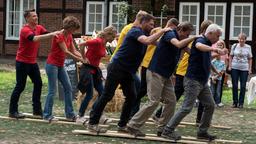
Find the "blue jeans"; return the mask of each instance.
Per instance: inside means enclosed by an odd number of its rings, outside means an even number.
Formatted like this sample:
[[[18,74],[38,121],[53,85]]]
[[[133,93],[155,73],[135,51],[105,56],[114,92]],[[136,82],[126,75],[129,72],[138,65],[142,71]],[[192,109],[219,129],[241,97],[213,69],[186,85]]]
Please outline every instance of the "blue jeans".
[[[232,82],[232,86],[233,100],[233,104],[235,105],[240,104],[238,105],[242,105],[244,104],[244,100],[246,88],[246,84],[248,76],[248,71],[243,71],[235,69],[232,69],[231,72]],[[240,78],[240,89],[239,102],[238,99],[238,81]]]
[[[216,104],[219,104],[221,101],[221,95],[220,97],[221,93],[221,82],[223,81],[219,80],[215,80],[215,81],[214,83],[211,79],[211,86],[210,86],[212,94]]]
[[[26,84],[27,76],[29,76],[31,80],[34,85],[33,90],[32,100],[33,104],[33,113],[36,114],[41,114],[42,112],[41,108],[41,104],[40,100],[41,96],[42,82],[38,65],[37,63],[35,64],[30,64],[22,62],[16,61],[16,85],[12,93],[10,101],[9,109],[9,113],[14,114],[12,113],[18,112],[18,102],[21,94],[25,88]]]
[[[119,84],[121,85],[122,90],[125,97],[125,101],[123,105],[119,123],[118,122],[118,126],[122,127],[126,125],[129,120],[132,109],[136,100],[136,94],[135,85],[134,74],[124,71],[124,70],[119,64],[115,63],[110,63],[108,66],[107,76],[102,96],[101,96],[97,99],[93,105],[90,115],[89,124],[98,124],[103,111],[106,105],[113,97],[115,93],[115,91]]]
[[[89,103],[93,96],[93,88],[95,88],[98,93],[99,98],[102,94],[103,88],[102,80],[98,78],[95,74],[91,74],[87,73],[88,77],[88,83],[85,90],[86,90],[86,95],[82,103],[81,104],[79,111],[79,116],[84,116],[85,111]]]
[[[53,99],[56,93],[57,88],[56,87],[57,81],[58,79],[61,83],[63,87],[64,91],[65,113],[65,115],[67,118],[71,118],[75,116],[72,103],[72,93],[71,84],[67,73],[64,67],[60,67],[50,64],[46,64],[46,71],[48,78],[48,94],[46,98],[44,110],[43,115],[44,119],[48,119],[52,117]]]

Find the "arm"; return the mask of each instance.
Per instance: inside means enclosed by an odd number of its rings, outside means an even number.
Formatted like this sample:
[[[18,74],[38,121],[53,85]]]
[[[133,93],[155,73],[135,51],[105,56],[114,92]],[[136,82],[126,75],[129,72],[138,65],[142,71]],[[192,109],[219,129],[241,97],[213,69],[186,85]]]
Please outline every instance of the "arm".
[[[68,50],[65,43],[63,42],[61,42],[58,44],[61,49],[62,50],[67,54],[71,56],[77,60],[83,62],[83,59],[81,57],[77,56]]]
[[[249,74],[253,73],[252,72],[252,58],[250,58],[248,59],[249,67]]]
[[[191,49],[187,47],[186,47],[182,49],[184,50],[184,51],[190,55],[191,51]]]
[[[143,35],[139,37],[138,36],[138,41],[142,43],[147,45],[152,44],[154,44],[157,40],[159,38],[166,32],[172,29],[170,28],[165,28],[156,33],[147,37],[148,36]]]
[[[178,48],[182,48],[186,47],[189,43],[195,39],[197,37],[191,37],[184,39],[180,41],[178,39],[174,38],[170,40],[170,44],[171,43]]]
[[[229,59],[228,63],[229,61],[228,67],[229,65],[228,70],[231,70],[232,61],[233,57],[232,55],[229,55]]]
[[[41,35],[36,35],[35,37],[35,35],[30,38],[31,40],[35,42],[50,38],[52,38],[52,37],[57,35],[58,34],[62,33],[63,31],[62,29],[61,31],[57,31],[45,34]]]

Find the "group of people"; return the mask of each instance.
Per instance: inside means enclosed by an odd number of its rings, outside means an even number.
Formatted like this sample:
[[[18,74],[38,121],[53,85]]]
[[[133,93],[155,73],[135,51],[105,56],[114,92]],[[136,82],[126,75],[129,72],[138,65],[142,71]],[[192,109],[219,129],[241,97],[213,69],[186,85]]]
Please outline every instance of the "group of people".
[[[103,29],[98,35],[96,39],[86,41],[78,45],[80,52],[75,48],[73,41],[72,34],[80,28],[80,23],[77,18],[70,16],[66,17],[63,21],[63,30],[50,33],[42,26],[38,24],[38,18],[35,10],[29,10],[24,13],[24,17],[27,22],[21,30],[19,47],[16,58],[16,79],[17,83],[11,96],[9,112],[9,116],[15,118],[24,118],[25,116],[18,111],[18,101],[21,93],[25,87],[27,76],[29,76],[34,84],[33,97],[33,115],[37,115],[42,116],[44,120],[53,121],[58,120],[52,115],[53,102],[53,98],[56,92],[56,83],[58,79],[64,88],[65,115],[68,120],[73,121],[82,118],[93,95],[94,87],[98,93],[98,96],[92,107],[88,124],[88,129],[95,132],[107,132],[98,125],[106,104],[113,98],[116,88],[120,85],[124,95],[125,99],[118,124],[118,131],[123,132],[127,132],[136,136],[146,136],[140,129],[157,108],[160,103],[162,103],[161,107],[154,116],[158,119],[157,135],[167,138],[177,140],[181,139],[181,135],[174,130],[185,116],[190,113],[196,100],[200,101],[197,117],[197,122],[199,126],[197,137],[203,139],[214,140],[216,137],[207,132],[210,125],[214,110],[215,104],[221,105],[219,92],[221,88],[221,81],[226,69],[226,64],[231,72],[233,87],[234,103],[233,107],[243,107],[243,102],[245,90],[244,84],[248,75],[251,71],[251,60],[252,56],[250,46],[245,44],[246,37],[243,33],[239,35],[239,44],[233,45],[229,56],[230,62],[223,61],[221,57],[227,57],[228,52],[223,41],[218,38],[221,36],[221,28],[210,20],[206,20],[202,22],[199,36],[189,36],[194,29],[192,24],[188,22],[179,22],[174,18],[169,20],[164,28],[154,28],[154,17],[150,14],[144,11],[139,11],[134,22],[124,27],[120,34],[116,48],[107,67],[107,75],[104,86],[102,75],[99,65],[101,58],[106,55],[106,43],[111,42],[116,38],[117,32],[113,26],[109,26]],[[64,68],[64,61],[66,54],[83,63],[80,72],[80,79],[77,87],[81,93],[86,95],[81,105],[77,116],[73,109],[71,95],[71,85],[67,73]],[[46,73],[48,77],[48,94],[46,98],[44,110],[42,110],[40,101],[42,82],[39,69],[36,61],[36,57],[39,45],[39,41],[48,38],[52,38],[52,43],[46,64]],[[176,102],[184,95],[184,100],[180,109],[175,113]],[[241,82],[241,89],[239,103],[237,94],[239,77]],[[140,109],[140,100],[147,94],[147,101]],[[172,76],[176,74],[175,85]],[[210,76],[211,87],[207,84]],[[137,74],[140,66],[140,78]]]

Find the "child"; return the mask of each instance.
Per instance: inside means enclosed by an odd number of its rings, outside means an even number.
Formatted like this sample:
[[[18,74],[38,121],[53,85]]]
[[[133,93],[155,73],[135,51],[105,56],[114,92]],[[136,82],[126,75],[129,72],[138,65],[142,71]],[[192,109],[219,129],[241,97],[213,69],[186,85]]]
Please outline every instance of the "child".
[[[221,102],[221,96],[220,98],[221,90],[221,85],[222,75],[224,74],[226,66],[225,67],[225,63],[222,59],[221,61],[221,56],[219,55],[214,59],[212,60],[212,64],[217,71],[218,72],[217,74],[212,72],[211,76],[210,80],[211,78],[211,89],[215,102],[218,107],[222,107],[224,105]],[[225,45],[224,42],[225,41],[219,40],[216,45],[218,46],[216,47],[223,49]]]

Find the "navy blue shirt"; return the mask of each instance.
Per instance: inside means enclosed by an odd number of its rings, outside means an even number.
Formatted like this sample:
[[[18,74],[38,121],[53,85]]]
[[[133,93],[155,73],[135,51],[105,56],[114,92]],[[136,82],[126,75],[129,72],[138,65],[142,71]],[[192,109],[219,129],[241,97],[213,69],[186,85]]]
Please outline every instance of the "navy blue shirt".
[[[120,48],[117,52],[112,59],[111,63],[117,63],[120,65],[122,69],[131,73],[136,73],[136,72],[142,61],[146,51],[147,46],[137,40],[139,36],[145,35],[141,28],[137,27],[132,27],[132,28],[127,34]]]
[[[192,45],[191,52],[189,59],[188,69],[187,70],[186,77],[196,80],[205,84],[206,83],[207,83],[210,73],[211,61],[211,52],[205,52],[201,51],[195,47],[196,43],[199,43],[197,42],[210,46],[213,44],[204,36],[202,37],[200,37],[195,40]]]
[[[148,69],[152,71],[153,72],[157,73],[162,76],[166,78],[169,78],[175,70],[177,64],[180,56],[180,49],[175,46],[170,42],[171,40],[171,39],[175,38],[179,40],[179,38],[176,30],[172,30],[165,33],[160,40],[158,44],[154,54],[151,61]]]

